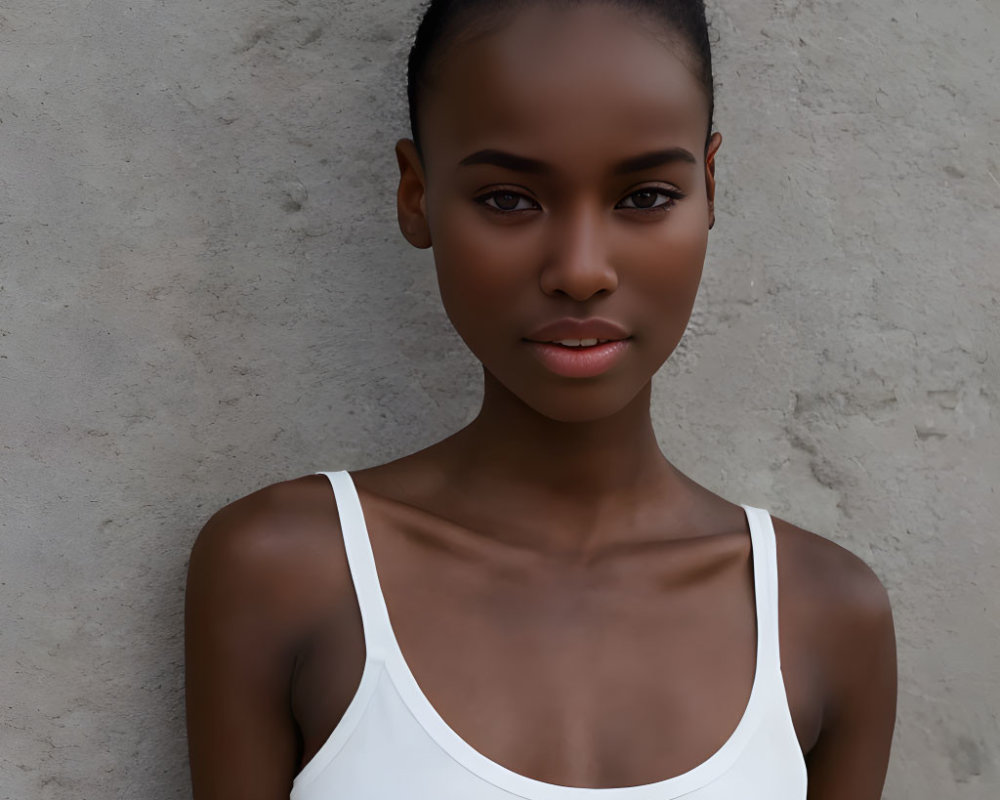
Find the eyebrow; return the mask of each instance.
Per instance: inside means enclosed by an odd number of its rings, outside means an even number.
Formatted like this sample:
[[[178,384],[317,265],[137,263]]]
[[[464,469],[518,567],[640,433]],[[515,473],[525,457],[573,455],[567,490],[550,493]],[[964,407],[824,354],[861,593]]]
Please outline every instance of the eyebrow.
[[[467,166],[483,164],[496,166],[517,172],[536,174],[542,174],[550,171],[549,167],[541,161],[494,149],[485,149],[474,153],[461,160],[460,165]]]
[[[675,147],[662,150],[654,151],[629,158],[619,163],[614,169],[615,174],[624,174],[641,171],[678,162],[697,164],[697,158],[689,151],[680,147]]]
[[[551,168],[542,161],[495,149],[484,149],[465,157],[459,162],[461,166],[490,165],[516,172],[532,174],[543,174],[551,172]],[[678,162],[697,164],[697,158],[689,151],[680,147],[653,151],[629,158],[617,164],[613,169],[614,174],[626,174],[645,170]]]

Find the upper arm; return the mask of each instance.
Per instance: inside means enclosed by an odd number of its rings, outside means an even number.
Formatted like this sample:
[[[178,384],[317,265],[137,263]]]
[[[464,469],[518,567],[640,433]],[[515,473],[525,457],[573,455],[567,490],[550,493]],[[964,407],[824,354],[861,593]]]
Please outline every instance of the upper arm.
[[[304,622],[294,572],[296,558],[280,525],[262,508],[260,497],[250,496],[217,513],[206,525],[193,547],[188,575],[185,609],[185,668],[188,733],[192,780],[195,800],[287,800],[299,761],[300,742],[289,699],[298,639],[302,634]]]
[[[860,559],[837,546],[810,534],[809,555],[800,560],[810,596],[802,601],[808,608],[809,625],[801,637],[812,651],[808,662],[814,665],[815,677],[810,681],[822,712],[818,737],[806,756],[809,779],[808,800],[878,800],[881,796],[887,769],[896,711],[896,658],[894,629],[888,595],[878,578]]]

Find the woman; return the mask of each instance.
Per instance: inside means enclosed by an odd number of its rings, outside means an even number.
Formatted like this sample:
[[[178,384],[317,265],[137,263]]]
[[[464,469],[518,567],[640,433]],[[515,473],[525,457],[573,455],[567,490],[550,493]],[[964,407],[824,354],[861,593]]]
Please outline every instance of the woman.
[[[424,451],[369,469],[307,477],[266,488],[223,509],[206,525],[191,555],[187,611],[187,690],[192,771],[196,798],[437,798],[625,798],[875,800],[882,791],[894,718],[895,666],[891,616],[885,592],[869,568],[834,544],[752,508],[732,504],[681,475],[660,452],[650,420],[651,380],[684,333],[695,298],[714,216],[715,161],[722,139],[714,130],[711,61],[702,2],[474,2],[431,2],[410,57],[409,91],[413,139],[399,142],[398,215],[403,234],[415,247],[433,247],[442,299],[455,328],[484,366],[484,399],[473,423]]]

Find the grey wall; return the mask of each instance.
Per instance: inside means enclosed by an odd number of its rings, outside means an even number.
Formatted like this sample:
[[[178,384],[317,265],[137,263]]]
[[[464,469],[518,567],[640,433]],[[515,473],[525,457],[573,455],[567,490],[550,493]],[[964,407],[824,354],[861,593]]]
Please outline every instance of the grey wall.
[[[0,7],[0,681],[0,796],[7,798],[182,798],[188,796],[183,726],[181,613],[185,559],[197,530],[213,509],[268,482],[321,468],[358,467],[408,452],[445,435],[474,414],[478,397],[476,365],[443,319],[428,257],[405,247],[394,226],[392,142],[404,132],[400,76],[414,0],[171,0],[5,0]],[[886,797],[898,800],[1000,797],[998,536],[1000,163],[996,0],[773,0],[767,3],[716,0],[721,196],[704,289],[683,347],[659,378],[655,414],[665,449],[682,468],[733,499],[764,506],[853,548],[876,568],[893,595],[900,643],[900,719]]]

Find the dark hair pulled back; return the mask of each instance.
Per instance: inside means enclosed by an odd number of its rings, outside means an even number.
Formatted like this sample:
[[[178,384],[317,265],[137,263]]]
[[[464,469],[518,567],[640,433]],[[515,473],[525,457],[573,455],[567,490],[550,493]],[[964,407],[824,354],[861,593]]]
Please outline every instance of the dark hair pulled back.
[[[421,148],[418,124],[418,112],[422,95],[427,88],[434,58],[464,29],[479,17],[511,10],[529,5],[529,0],[431,0],[424,11],[408,58],[407,89],[411,134],[419,152]],[[709,121],[707,138],[711,136],[714,116],[714,85],[711,50],[704,0],[546,0],[567,5],[577,5],[587,2],[601,2],[622,7],[627,10],[647,13],[661,21],[670,32],[678,35],[689,47],[694,60],[693,68],[709,102]]]

